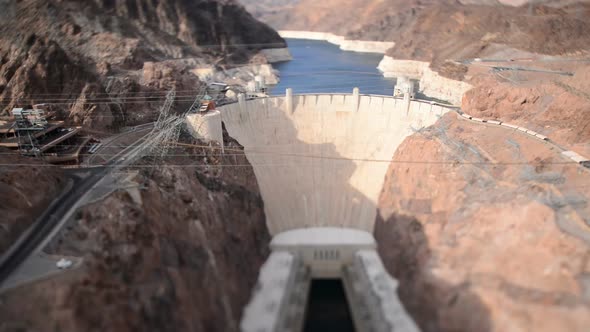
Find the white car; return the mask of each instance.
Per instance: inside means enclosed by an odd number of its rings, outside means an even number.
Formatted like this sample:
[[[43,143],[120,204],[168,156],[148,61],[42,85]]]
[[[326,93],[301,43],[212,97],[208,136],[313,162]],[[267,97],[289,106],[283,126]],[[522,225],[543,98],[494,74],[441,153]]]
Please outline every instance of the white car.
[[[70,260],[63,258],[61,258],[56,264],[56,266],[60,269],[66,269],[70,268],[73,264],[74,263]]]

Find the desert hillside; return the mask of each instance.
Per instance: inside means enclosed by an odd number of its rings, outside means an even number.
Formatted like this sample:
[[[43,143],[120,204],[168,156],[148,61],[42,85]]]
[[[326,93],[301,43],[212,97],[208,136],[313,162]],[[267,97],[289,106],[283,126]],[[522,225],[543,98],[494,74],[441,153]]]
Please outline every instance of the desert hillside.
[[[143,168],[134,181],[136,192],[97,184],[100,199],[76,197],[85,200],[73,214],[62,218],[67,226],[55,226],[56,236],[49,244],[26,258],[47,261],[48,275],[0,293],[0,331],[167,331],[236,331],[242,310],[255,283],[258,270],[267,254],[268,233],[257,185],[247,160],[234,154],[230,161],[211,150],[185,148],[176,150],[176,154],[185,157],[161,162],[167,164],[185,162],[193,166],[183,169],[163,166],[156,171]],[[220,71],[253,63],[266,63],[260,49],[285,47],[285,43],[274,30],[254,18],[233,0],[112,1],[108,0],[17,0],[0,2],[0,119],[4,125],[13,121],[9,113],[12,108],[43,104],[50,120],[63,120],[68,125],[81,125],[86,135],[94,134],[101,138],[125,132],[125,128],[155,120],[169,90],[177,90],[172,112],[185,112],[204,84],[194,72],[202,66]],[[5,252],[47,208],[52,201],[98,169],[63,170],[38,158],[19,156],[16,150],[0,149],[0,251]],[[50,272],[62,256],[80,263],[79,268],[55,276]],[[231,173],[208,165],[221,162],[242,164]],[[181,140],[188,145],[204,145],[186,134]],[[241,148],[230,137],[225,145]],[[114,155],[106,152],[105,159]]]
[[[146,95],[161,96],[161,92],[175,87],[181,91],[197,91],[198,79],[188,71],[198,65],[209,64],[229,65],[246,63],[262,48],[281,47],[285,44],[275,31],[256,20],[234,1],[201,0],[197,1],[177,0],[161,2],[147,1],[48,1],[27,0],[23,1],[1,1],[0,6],[0,59],[0,94],[4,116],[13,107],[41,103],[51,104],[59,116],[77,124],[83,124],[98,129],[115,130],[122,126],[145,122],[140,115],[149,119],[161,104],[163,98],[146,98],[140,103],[130,103],[130,98]]]
[[[352,39],[395,42],[396,46],[387,53],[397,58],[441,62],[448,58],[475,57],[484,53],[489,45],[500,44],[528,51],[546,54],[559,54],[578,51],[590,42],[587,32],[590,28],[587,18],[590,14],[589,1],[536,1],[532,7],[522,1],[473,0],[469,1],[407,1],[337,0],[317,2],[304,0],[292,1],[268,1],[261,3],[243,0],[247,8],[263,21],[280,30],[297,30],[329,32]]]

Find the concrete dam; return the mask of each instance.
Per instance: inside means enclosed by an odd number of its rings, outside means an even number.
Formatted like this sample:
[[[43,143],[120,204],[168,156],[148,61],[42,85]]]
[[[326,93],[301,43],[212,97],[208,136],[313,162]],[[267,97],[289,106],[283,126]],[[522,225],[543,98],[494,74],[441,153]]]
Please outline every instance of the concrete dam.
[[[288,88],[286,96],[246,100],[243,96],[238,102],[220,108],[221,117],[229,134],[244,146],[246,156],[254,169],[264,202],[268,226],[272,235],[294,229],[316,227],[342,227],[364,230],[372,233],[376,212],[376,205],[391,158],[402,141],[417,130],[434,124],[439,117],[452,109],[440,105],[422,101],[371,95],[360,95],[357,88],[352,94],[327,94],[293,95]]]

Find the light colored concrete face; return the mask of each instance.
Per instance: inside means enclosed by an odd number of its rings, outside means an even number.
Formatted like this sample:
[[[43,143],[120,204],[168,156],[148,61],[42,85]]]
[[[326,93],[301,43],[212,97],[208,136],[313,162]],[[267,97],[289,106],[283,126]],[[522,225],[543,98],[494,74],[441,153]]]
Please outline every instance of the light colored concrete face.
[[[356,253],[361,250],[376,251],[376,242],[372,234],[356,229],[329,227],[314,227],[316,228],[297,229],[284,232],[275,235],[271,242],[270,247],[273,252],[284,252],[297,253],[298,256],[308,268],[312,278],[342,278],[344,267],[352,264]]]
[[[384,177],[390,161],[399,144],[417,129],[432,125],[443,114],[450,110],[436,105],[412,101],[408,109],[401,99],[379,96],[327,95],[302,95],[293,97],[293,105],[289,106],[285,97],[278,97],[246,101],[221,107],[222,118],[230,135],[236,139],[244,146],[246,155],[254,169],[264,202],[267,221],[271,234],[299,228],[328,226],[356,228],[372,232],[376,213],[376,203],[384,181]]]
[[[211,111],[207,113],[199,113],[191,114],[186,117],[187,127],[192,136],[207,141],[215,141],[223,145],[223,132],[221,122],[221,116],[219,111]]]

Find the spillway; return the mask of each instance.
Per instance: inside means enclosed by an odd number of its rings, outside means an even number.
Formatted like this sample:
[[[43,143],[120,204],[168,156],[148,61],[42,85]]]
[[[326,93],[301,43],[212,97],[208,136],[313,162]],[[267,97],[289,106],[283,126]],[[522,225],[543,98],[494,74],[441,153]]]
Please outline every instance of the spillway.
[[[288,91],[286,96],[246,100],[242,97],[239,102],[220,107],[222,119],[229,134],[244,146],[245,153],[255,172],[263,200],[269,230],[273,235],[284,231],[301,228],[329,226],[354,228],[372,232],[376,215],[376,205],[391,158],[402,141],[417,130],[434,124],[439,117],[452,109],[433,103],[382,96],[351,94],[329,94],[291,95]]]

